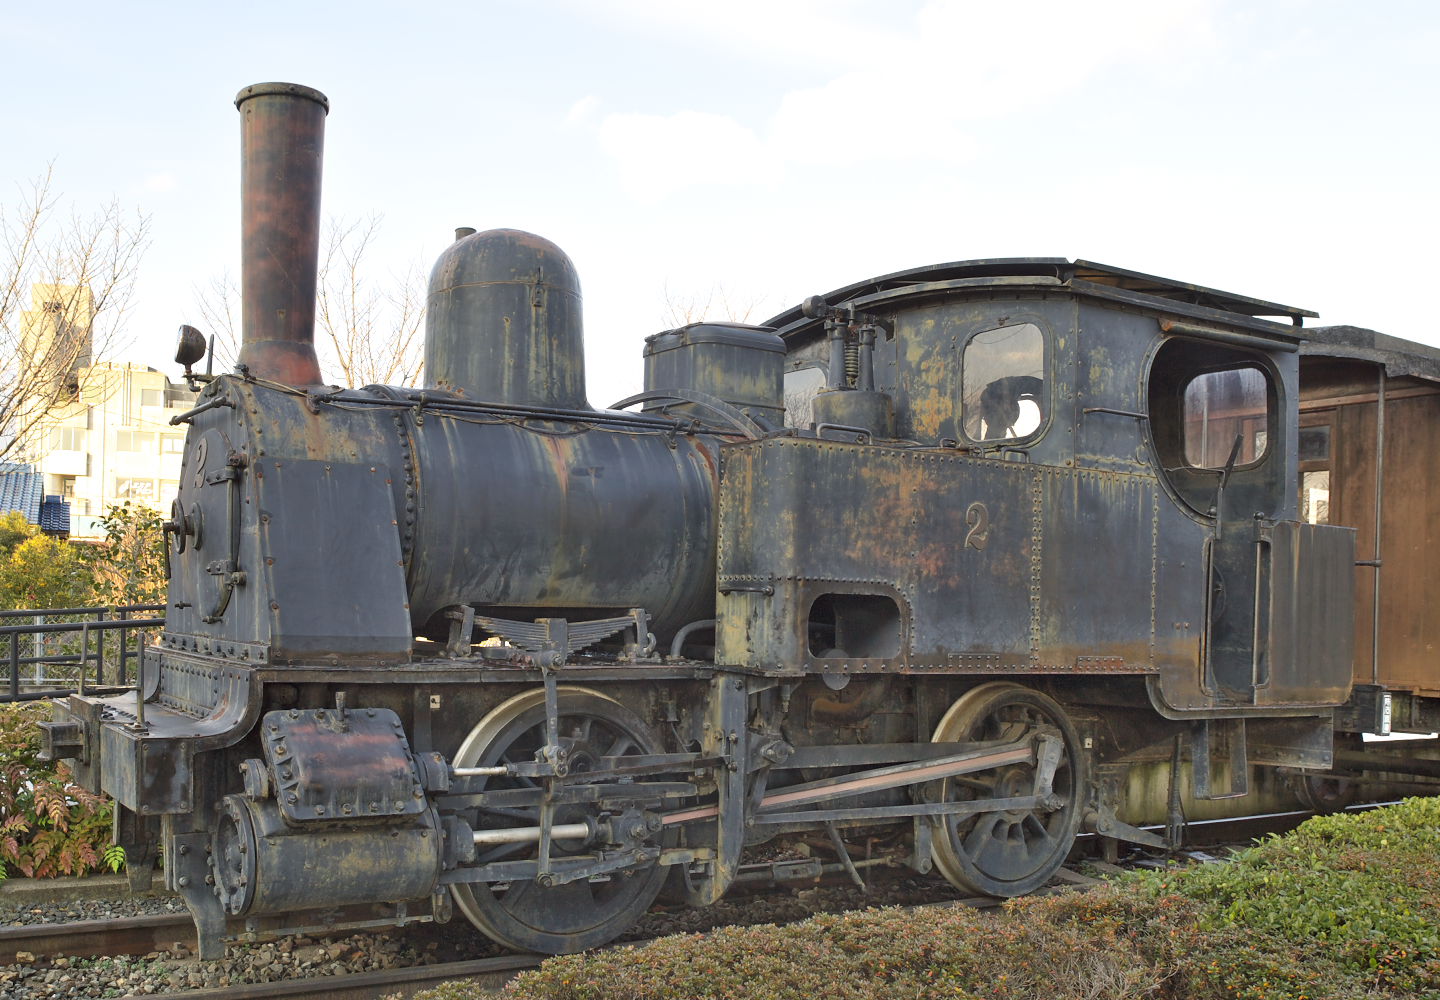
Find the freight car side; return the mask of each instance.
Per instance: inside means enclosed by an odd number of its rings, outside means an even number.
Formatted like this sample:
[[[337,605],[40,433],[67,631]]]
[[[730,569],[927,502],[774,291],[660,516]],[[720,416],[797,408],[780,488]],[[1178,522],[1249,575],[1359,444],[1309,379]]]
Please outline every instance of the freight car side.
[[[1433,742],[1361,743],[1360,734],[1432,733],[1440,729],[1440,617],[1433,598],[1440,585],[1440,435],[1440,350],[1354,326],[1311,328],[1302,347],[1298,482],[1301,517],[1312,523],[1345,525],[1357,529],[1352,697],[1337,712],[1336,775],[1355,779],[1379,773],[1440,777],[1440,749]],[[1339,788],[1334,780],[1320,780],[1320,787]]]

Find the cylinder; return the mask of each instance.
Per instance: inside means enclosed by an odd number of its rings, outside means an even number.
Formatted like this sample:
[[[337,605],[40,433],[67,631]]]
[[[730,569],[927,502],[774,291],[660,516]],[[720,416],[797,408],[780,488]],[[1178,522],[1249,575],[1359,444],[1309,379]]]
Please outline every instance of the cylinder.
[[[236,916],[368,903],[378,900],[397,902],[425,898],[434,891],[441,869],[441,838],[433,809],[401,824],[356,818],[339,824],[286,824],[273,800],[258,802],[233,793],[222,800],[212,841],[216,893],[227,913]]]
[[[297,386],[317,385],[321,379],[314,341],[324,121],[328,111],[328,99],[319,91],[293,83],[261,83],[242,89],[235,99],[242,126],[242,344],[238,361],[251,376]]]
[[[427,303],[425,369],[431,385],[480,401],[575,410],[589,408],[585,388],[580,285],[570,258],[552,242],[523,231],[500,229],[461,237],[441,254],[432,272]]]

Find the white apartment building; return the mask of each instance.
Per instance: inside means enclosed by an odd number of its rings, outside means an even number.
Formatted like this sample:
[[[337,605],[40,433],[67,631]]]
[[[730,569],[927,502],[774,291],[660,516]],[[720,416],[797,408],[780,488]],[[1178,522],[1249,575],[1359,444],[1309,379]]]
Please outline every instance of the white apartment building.
[[[44,475],[45,493],[59,495],[71,505],[71,538],[98,537],[104,533],[96,525],[108,507],[130,500],[166,513],[177,492],[186,428],[168,424],[171,417],[193,406],[195,395],[182,383],[173,383],[156,369],[130,363],[103,363],[82,368],[78,398],[53,409],[39,436],[39,469]]]
[[[196,396],[183,384],[171,383],[163,373],[145,366],[121,362],[93,362],[94,301],[89,287],[40,283],[31,287],[33,308],[22,315],[21,348],[27,386],[35,404],[46,412],[26,437],[21,453],[42,472],[44,494],[61,496],[71,507],[71,538],[102,536],[97,523],[110,506],[129,500],[166,513],[177,490],[186,428],[170,426],[169,418],[191,407]]]

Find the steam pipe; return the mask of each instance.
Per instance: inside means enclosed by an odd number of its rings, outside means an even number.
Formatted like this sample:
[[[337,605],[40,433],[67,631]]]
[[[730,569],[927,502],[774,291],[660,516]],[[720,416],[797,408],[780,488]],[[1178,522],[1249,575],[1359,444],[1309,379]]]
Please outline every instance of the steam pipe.
[[[242,121],[242,345],[238,361],[251,376],[296,386],[318,385],[321,379],[314,341],[324,123],[329,100],[317,90],[295,84],[263,83],[244,88],[234,100]]]

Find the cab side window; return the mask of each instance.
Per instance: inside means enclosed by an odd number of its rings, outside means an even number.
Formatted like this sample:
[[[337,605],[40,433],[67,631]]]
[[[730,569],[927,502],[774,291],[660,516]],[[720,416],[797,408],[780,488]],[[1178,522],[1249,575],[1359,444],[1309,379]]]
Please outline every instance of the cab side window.
[[[826,386],[826,371],[819,366],[806,366],[788,370],[783,377],[783,397],[785,409],[785,426],[802,429],[810,427],[813,422],[813,402],[818,393]]]
[[[1244,366],[1226,370],[1205,372],[1190,380],[1183,390],[1182,403],[1185,462],[1192,468],[1212,470],[1225,468],[1233,453],[1235,467],[1249,466],[1263,459],[1268,448],[1269,404],[1268,382],[1263,372],[1255,366]]]
[[[962,361],[962,415],[965,434],[971,441],[982,442],[1013,440],[1029,437],[1043,424],[1046,417],[1047,397],[1044,380],[1045,350],[1043,331],[1032,322],[1001,327],[975,334],[966,344]]]

